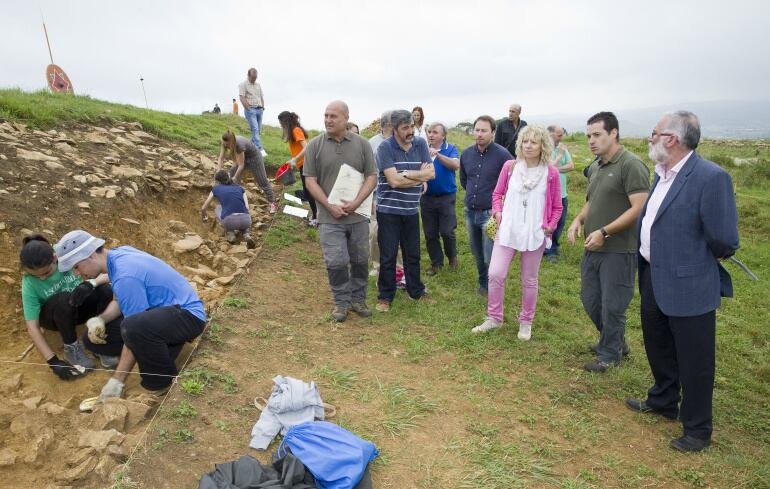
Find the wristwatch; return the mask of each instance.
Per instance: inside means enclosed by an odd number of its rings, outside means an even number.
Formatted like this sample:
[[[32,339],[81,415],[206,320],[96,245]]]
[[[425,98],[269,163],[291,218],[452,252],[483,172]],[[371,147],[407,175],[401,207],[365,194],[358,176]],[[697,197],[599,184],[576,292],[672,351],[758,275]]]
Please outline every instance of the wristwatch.
[[[606,230],[604,227],[601,227],[600,230],[604,239],[606,239],[610,237],[611,236]]]

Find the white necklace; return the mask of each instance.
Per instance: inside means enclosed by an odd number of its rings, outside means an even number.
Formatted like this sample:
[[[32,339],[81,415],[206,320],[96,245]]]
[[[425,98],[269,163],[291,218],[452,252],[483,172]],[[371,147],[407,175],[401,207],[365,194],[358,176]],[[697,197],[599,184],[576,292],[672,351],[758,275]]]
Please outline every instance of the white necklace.
[[[530,191],[538,186],[545,174],[545,166],[539,165],[535,178],[529,178],[527,170],[528,168],[525,163],[523,168],[519,173],[521,187],[519,191],[523,196],[522,205],[526,208],[528,204],[528,199]]]

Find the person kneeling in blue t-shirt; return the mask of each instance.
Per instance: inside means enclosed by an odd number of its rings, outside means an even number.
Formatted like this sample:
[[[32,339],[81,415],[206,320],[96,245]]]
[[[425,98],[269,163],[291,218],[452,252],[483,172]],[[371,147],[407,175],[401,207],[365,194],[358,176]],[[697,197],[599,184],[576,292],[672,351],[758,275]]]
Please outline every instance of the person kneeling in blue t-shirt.
[[[84,279],[90,279],[106,272],[112,284],[112,290],[124,317],[120,327],[124,345],[116,371],[101,391],[100,400],[110,397],[120,397],[128,374],[138,362],[142,387],[155,394],[162,395],[167,391],[178,372],[174,362],[185,342],[191,341],[202,333],[207,319],[202,302],[186,279],[165,262],[154,256],[129,246],[123,246],[108,250],[104,248],[105,241],[82,230],[75,230],[66,234],[54,247],[59,260],[59,270],[63,272],[70,270]]]
[[[226,240],[231,244],[236,242],[238,233],[242,236],[249,249],[253,249],[256,245],[249,232],[252,222],[249,212],[248,201],[243,187],[233,182],[227,172],[223,170],[218,170],[214,176],[216,183],[200,210],[201,217],[204,222],[208,221],[206,210],[212,201],[216,198],[221,203],[215,207],[215,214],[218,220],[224,227]]]

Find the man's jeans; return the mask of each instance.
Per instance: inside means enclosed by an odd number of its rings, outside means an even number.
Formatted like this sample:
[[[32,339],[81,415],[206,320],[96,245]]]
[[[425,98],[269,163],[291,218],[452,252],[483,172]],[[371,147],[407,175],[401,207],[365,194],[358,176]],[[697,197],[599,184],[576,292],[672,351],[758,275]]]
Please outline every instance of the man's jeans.
[[[354,224],[322,224],[318,226],[321,246],[327,270],[330,286],[336,306],[346,308],[352,303],[365,303],[366,299],[368,282],[369,240],[369,222],[364,221]]]
[[[581,264],[581,298],[584,308],[600,334],[597,357],[600,362],[617,363],[621,361],[626,321],[626,310],[633,296],[637,257],[635,253],[606,253],[585,251]]]
[[[491,215],[491,210],[473,210],[466,207],[464,210],[464,216],[466,225],[468,232],[471,250],[475,259],[479,277],[478,279],[480,289],[488,290],[488,269],[491,258],[494,242],[486,235],[485,226]]]
[[[261,127],[262,127],[263,108],[250,108],[245,110],[244,115],[250,127],[252,135],[251,139],[259,151],[263,148],[260,138]]]
[[[561,199],[563,208],[561,216],[559,220],[556,228],[552,236],[552,244],[551,248],[545,250],[544,255],[548,256],[549,255],[558,256],[560,247],[559,243],[559,239],[563,231],[567,217],[568,209],[568,196]]]
[[[399,245],[402,251],[407,293],[411,298],[416,299],[425,294],[425,287],[420,278],[420,243],[419,214],[402,215],[377,212],[378,228],[378,243],[380,250],[380,270],[378,278],[378,299],[386,300],[392,302],[396,293],[396,263]]]

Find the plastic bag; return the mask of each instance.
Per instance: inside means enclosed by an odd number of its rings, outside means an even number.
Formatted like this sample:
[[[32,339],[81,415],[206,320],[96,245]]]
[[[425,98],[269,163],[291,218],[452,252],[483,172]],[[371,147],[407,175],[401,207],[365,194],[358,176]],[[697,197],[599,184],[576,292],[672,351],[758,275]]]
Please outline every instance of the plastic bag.
[[[287,445],[291,451],[308,469],[316,479],[316,484],[319,489],[353,489],[361,479],[370,461],[377,457],[379,453],[375,445],[332,423],[321,421],[301,423],[293,427],[287,432],[278,449],[278,456],[284,456]]]

